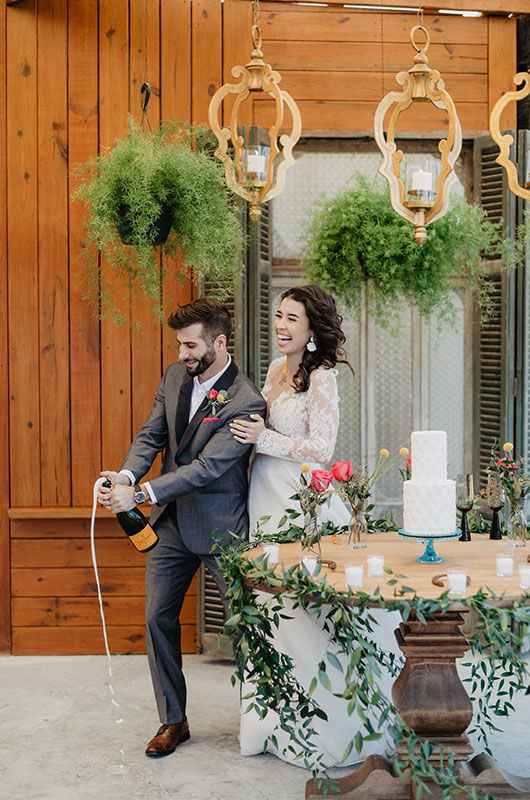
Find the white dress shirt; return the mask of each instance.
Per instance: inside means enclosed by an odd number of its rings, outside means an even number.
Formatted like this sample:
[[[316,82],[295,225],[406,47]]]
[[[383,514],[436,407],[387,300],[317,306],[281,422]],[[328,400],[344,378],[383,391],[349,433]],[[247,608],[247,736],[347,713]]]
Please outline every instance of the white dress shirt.
[[[227,354],[228,358],[226,365],[217,373],[211,378],[201,383],[198,376],[194,376],[193,381],[193,387],[190,401],[190,405],[188,421],[192,419],[195,414],[208,393],[230,365],[232,360],[230,354]],[[150,504],[155,504],[157,501],[156,496],[149,482],[145,482],[144,485],[147,492]],[[136,480],[134,474],[129,470],[120,470],[120,474],[126,475],[130,481],[130,485],[134,485]]]

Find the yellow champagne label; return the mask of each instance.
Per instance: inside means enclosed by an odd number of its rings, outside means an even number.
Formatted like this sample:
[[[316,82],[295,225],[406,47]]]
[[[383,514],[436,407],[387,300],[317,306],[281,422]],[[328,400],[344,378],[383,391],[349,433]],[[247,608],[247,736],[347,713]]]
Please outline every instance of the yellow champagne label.
[[[139,551],[144,551],[156,543],[158,537],[149,524],[148,524],[139,532],[128,537]]]

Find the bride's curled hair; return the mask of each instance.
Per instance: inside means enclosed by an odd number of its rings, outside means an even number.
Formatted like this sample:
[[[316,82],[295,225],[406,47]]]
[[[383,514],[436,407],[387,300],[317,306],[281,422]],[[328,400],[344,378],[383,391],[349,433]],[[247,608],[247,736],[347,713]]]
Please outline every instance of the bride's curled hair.
[[[305,350],[298,369],[293,378],[295,392],[299,393],[309,390],[311,372],[321,366],[332,368],[338,363],[347,363],[353,374],[353,369],[347,360],[342,346],[346,338],[341,328],[343,318],[337,312],[335,301],[332,296],[316,285],[305,285],[291,288],[282,294],[281,299],[290,298],[304,305],[316,348],[314,352]]]

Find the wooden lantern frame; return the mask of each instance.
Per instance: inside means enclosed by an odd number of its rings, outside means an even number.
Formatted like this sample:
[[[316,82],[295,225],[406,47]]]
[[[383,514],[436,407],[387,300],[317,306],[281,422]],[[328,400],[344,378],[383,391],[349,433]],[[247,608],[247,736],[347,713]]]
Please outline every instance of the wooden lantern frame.
[[[242,197],[249,203],[251,219],[261,217],[261,205],[280,194],[284,187],[286,170],[296,162],[291,151],[301,135],[302,125],[299,109],[289,93],[278,88],[282,76],[263,60],[261,34],[256,20],[251,31],[253,46],[250,62],[245,66],[239,65],[232,68],[231,72],[234,77],[241,77],[239,84],[225,83],[213,96],[209,106],[209,124],[219,144],[215,154],[224,164],[227,185],[233,192]],[[273,98],[276,110],[274,123],[269,128],[270,153],[264,182],[253,182],[248,180],[244,170],[243,150],[246,144],[239,132],[238,113],[243,102],[254,92],[264,92]],[[230,94],[236,95],[231,114],[230,127],[221,127],[219,116],[223,101]],[[291,131],[278,136],[283,123],[285,105],[290,109],[293,124]],[[227,151],[230,140],[233,148],[233,156]],[[275,161],[281,154],[281,160],[276,166]]]
[[[513,81],[516,86],[521,86],[521,90],[509,91],[501,95],[494,105],[490,115],[490,132],[500,151],[495,161],[506,170],[509,189],[515,194],[530,201],[530,188],[522,187],[519,183],[517,166],[510,158],[510,148],[514,141],[514,137],[509,133],[502,134],[500,130],[500,118],[506,106],[513,100],[517,102],[527,97],[530,93],[530,72],[519,72],[514,76]]]
[[[383,155],[383,161],[378,171],[389,183],[391,205],[395,211],[415,227],[414,240],[421,245],[425,243],[427,235],[426,226],[448,212],[450,187],[457,181],[454,167],[462,146],[462,130],[453,100],[447,90],[438,70],[429,68],[426,52],[430,43],[429,33],[423,25],[417,24],[410,31],[411,44],[416,51],[413,68],[396,74],[396,82],[405,88],[401,92],[391,91],[379,103],[374,120],[374,133],[377,144]],[[435,200],[431,201],[420,199],[409,201],[405,199],[405,188],[400,177],[400,168],[403,152],[396,147],[395,130],[399,115],[415,102],[431,102],[435,106],[446,111],[448,115],[448,136],[438,142],[438,149],[441,155],[442,168],[437,179]],[[415,35],[420,30],[427,38],[422,48],[415,42]],[[388,129],[385,134],[384,123],[387,112],[395,105],[389,120]]]

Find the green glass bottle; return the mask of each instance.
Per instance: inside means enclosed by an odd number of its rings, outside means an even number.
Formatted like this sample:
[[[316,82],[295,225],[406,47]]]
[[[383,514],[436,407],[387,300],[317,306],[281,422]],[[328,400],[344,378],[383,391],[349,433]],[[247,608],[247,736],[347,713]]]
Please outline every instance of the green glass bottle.
[[[150,525],[148,520],[137,507],[125,512],[119,512],[115,515],[118,522],[129,539],[139,552],[145,553],[153,549],[159,541],[157,534]],[[111,481],[106,480],[102,485],[108,488],[112,487]]]

